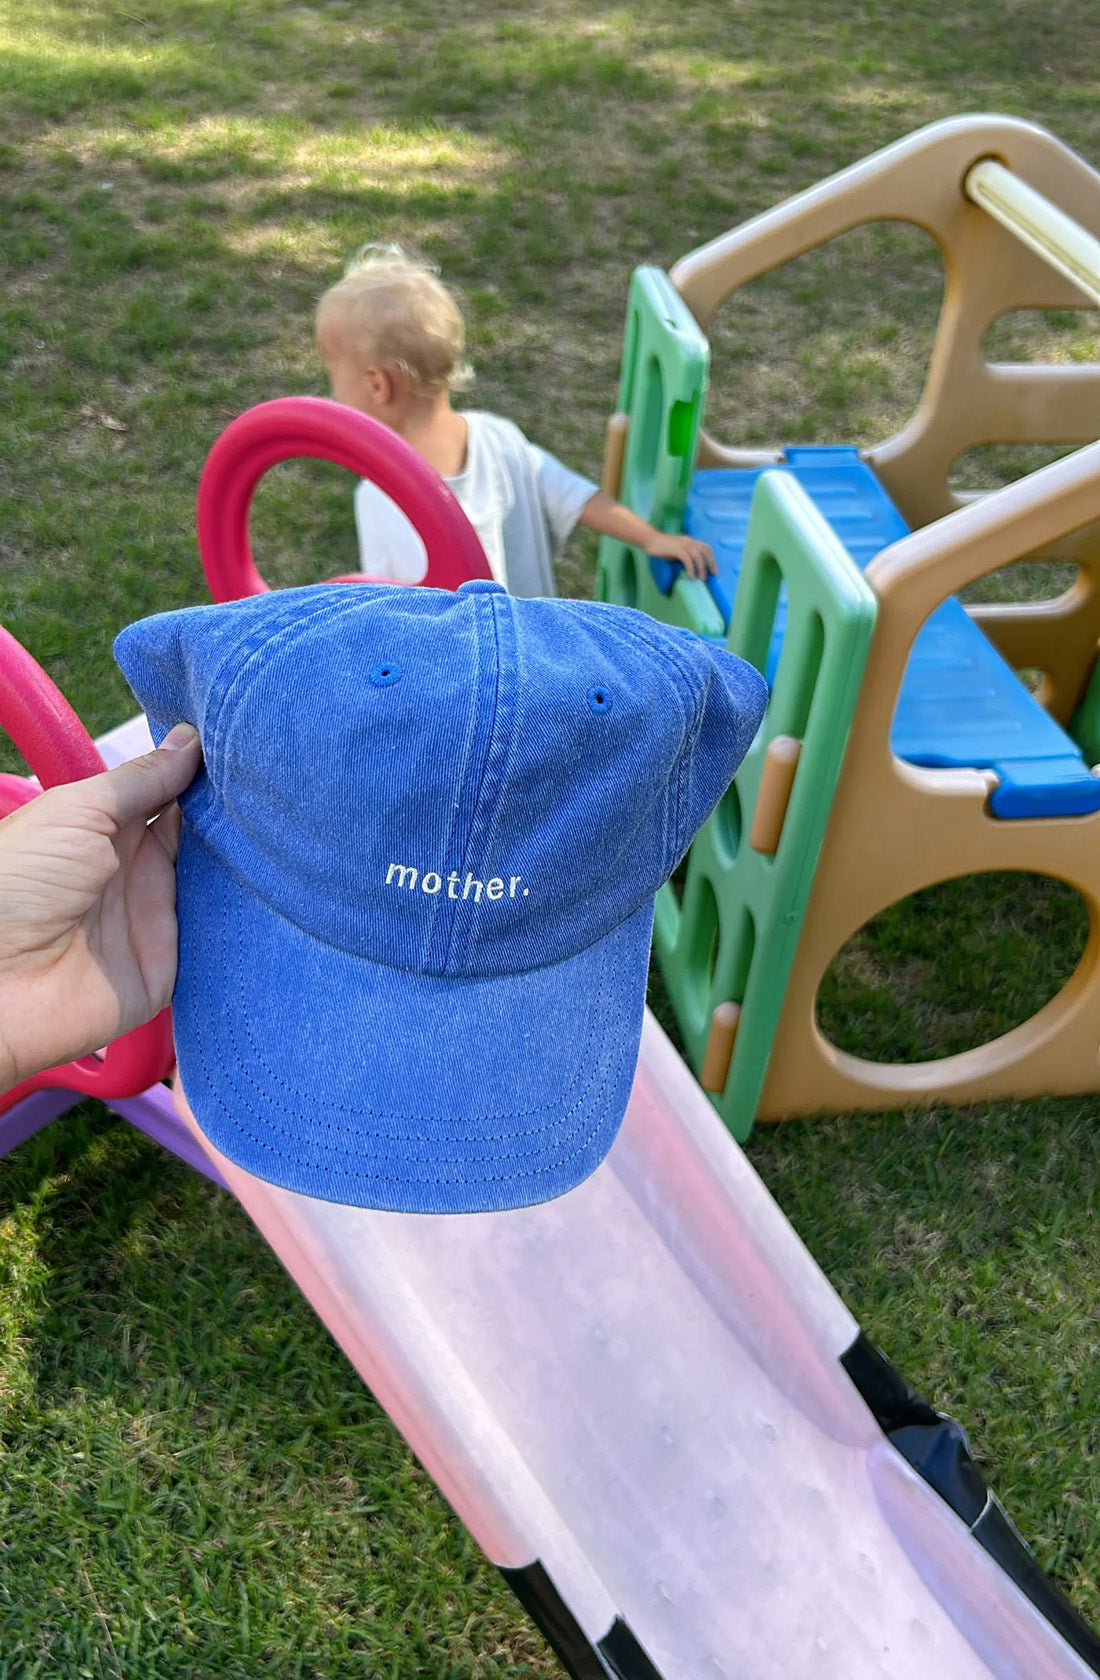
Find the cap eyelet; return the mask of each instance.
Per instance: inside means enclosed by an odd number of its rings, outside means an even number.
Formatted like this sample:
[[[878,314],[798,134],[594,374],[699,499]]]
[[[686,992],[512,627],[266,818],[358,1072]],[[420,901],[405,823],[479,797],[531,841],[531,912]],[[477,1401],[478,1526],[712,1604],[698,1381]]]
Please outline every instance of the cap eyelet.
[[[369,673],[369,681],[376,686],[387,686],[399,680],[402,675],[402,670],[400,666],[391,662],[384,662],[375,666]]]
[[[599,715],[608,713],[612,708],[612,697],[608,689],[601,685],[595,685],[587,691],[587,702],[593,713]]]

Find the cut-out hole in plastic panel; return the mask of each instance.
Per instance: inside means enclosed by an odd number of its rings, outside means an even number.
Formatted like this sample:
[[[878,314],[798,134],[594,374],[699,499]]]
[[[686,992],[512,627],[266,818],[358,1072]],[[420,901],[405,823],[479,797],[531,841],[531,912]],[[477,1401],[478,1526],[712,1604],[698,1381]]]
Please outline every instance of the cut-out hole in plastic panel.
[[[790,443],[838,443],[869,447],[898,432],[917,407],[942,305],[943,271],[938,249],[929,235],[909,223],[889,221],[858,227],[740,288],[719,309],[709,328],[712,358],[705,430],[720,444],[739,448],[780,447]]]
[[[637,375],[641,387],[635,409],[636,436],[629,441],[628,447],[634,491],[633,508],[644,518],[649,518],[652,511],[654,488],[653,464],[659,459],[665,416],[665,389],[660,364],[656,356],[650,355]]]
[[[1080,568],[1071,561],[1045,561],[1025,559],[999,568],[960,590],[960,598],[968,605],[1011,603],[1034,603],[1061,598],[1078,580]]]
[[[728,971],[717,977],[722,994],[735,1001],[743,1001],[755,950],[756,936],[755,920],[747,906],[742,906],[739,913],[735,937],[731,940],[729,961],[722,964]]]
[[[1074,444],[1019,443],[984,443],[969,449],[955,460],[948,471],[947,482],[950,489],[958,493],[982,493],[1002,488],[1075,451],[1079,446]]]
[[[790,735],[800,739],[804,738],[824,653],[824,625],[820,614],[813,610],[801,620],[789,624],[776,676],[777,697],[781,702],[775,713],[775,732]]]
[[[1081,896],[1065,882],[1043,875],[1021,872],[992,872],[951,879],[897,902],[860,929],[838,953],[823,979],[816,1005],[821,1032],[838,1048],[869,1061],[897,1064],[942,1059],[993,1040],[1028,1020],[1060,991],[1081,960],[1088,934],[1088,910]]]
[[[685,491],[689,484],[694,464],[692,459],[691,444],[699,403],[698,399],[691,402],[680,400],[671,405],[668,418],[667,448],[670,455],[681,459],[681,468],[678,481],[681,489]]]
[[[1079,365],[1100,362],[1100,323],[1094,308],[1056,310],[1022,309],[1008,312],[991,323],[982,340],[981,351],[986,360],[993,363],[1045,365]],[[1096,429],[1100,434],[1100,420]]]
[[[718,954],[719,936],[719,912],[714,888],[707,876],[697,869],[693,873],[689,888],[684,895],[682,906],[687,930],[688,945],[685,955],[686,965],[690,974],[695,1007],[700,1016],[708,1011]]]
[[[746,606],[741,609],[744,615],[740,621],[741,633],[738,639],[738,653],[759,671],[765,672],[770,670],[769,656],[783,582],[781,570],[775,557],[769,553],[762,556],[753,574],[753,589]]]

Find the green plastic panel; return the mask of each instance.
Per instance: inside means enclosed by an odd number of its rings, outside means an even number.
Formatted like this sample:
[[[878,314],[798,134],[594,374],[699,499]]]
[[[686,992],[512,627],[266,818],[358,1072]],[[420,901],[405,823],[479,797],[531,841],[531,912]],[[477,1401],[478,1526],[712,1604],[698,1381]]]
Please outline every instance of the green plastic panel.
[[[729,649],[764,670],[780,588],[787,590],[787,626],[765,721],[734,781],[689,851],[679,893],[670,882],[658,896],[654,944],[692,1067],[700,1072],[715,1006],[727,1000],[742,1006],[726,1088],[710,1097],[733,1134],[741,1141],[749,1135],[762,1087],[862,678],[876,614],[875,596],[834,532],[790,473],[770,468],[757,481],[728,639]],[[760,855],[747,842],[767,748],[779,734],[803,741],[783,829],[774,855]]]
[[[661,530],[680,532],[699,439],[709,371],[709,342],[663,271],[649,266],[636,269],[629,288],[618,404],[629,420],[619,500]],[[596,588],[597,598],[633,606],[712,638],[725,635],[721,615],[704,583],[680,577],[670,596],[660,595],[644,552],[605,537],[600,542]]]
[[[1094,666],[1087,686],[1069,727],[1069,731],[1089,765],[1100,765],[1100,659]]]

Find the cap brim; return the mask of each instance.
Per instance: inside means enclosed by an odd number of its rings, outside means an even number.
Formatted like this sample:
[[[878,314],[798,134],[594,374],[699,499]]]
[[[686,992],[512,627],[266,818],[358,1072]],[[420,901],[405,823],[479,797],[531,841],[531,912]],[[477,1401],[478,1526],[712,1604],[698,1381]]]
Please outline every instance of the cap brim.
[[[591,1173],[611,1147],[629,1099],[639,1046],[654,901],[650,900],[603,939],[564,962],[502,979],[430,978],[373,963],[317,941],[267,907],[216,860],[186,821],[178,863],[180,962],[173,1007],[180,1074],[200,1129],[228,1160],[270,1183],[328,1201],[405,1212],[471,1212],[513,1208],[551,1199],[573,1188]]]

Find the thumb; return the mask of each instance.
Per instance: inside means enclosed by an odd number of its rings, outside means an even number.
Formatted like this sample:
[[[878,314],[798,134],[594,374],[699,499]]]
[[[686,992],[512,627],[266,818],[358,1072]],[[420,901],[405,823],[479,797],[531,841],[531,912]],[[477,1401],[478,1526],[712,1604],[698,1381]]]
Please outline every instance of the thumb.
[[[119,827],[140,816],[150,820],[162,807],[174,801],[192,781],[201,763],[201,746],[198,732],[190,723],[178,723],[165,739],[160,748],[123,763],[106,772],[103,778],[113,816]]]

